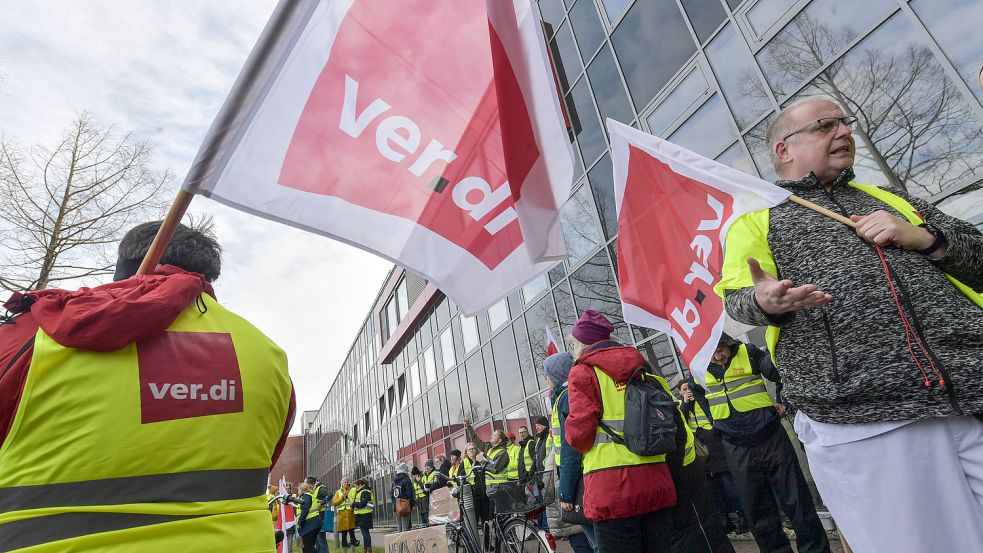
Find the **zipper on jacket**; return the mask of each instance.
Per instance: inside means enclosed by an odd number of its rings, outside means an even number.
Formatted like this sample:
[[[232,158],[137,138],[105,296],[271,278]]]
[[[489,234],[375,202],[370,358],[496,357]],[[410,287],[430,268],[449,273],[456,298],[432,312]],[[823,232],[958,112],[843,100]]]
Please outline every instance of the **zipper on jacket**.
[[[838,370],[837,356],[834,338],[831,328],[828,315],[825,309],[822,312],[823,323],[826,331],[830,347],[832,366],[832,380],[835,384],[840,382],[840,376]]]
[[[949,373],[927,342],[920,321],[912,303],[907,290],[901,278],[896,275],[893,269],[885,258],[891,273],[900,290],[902,303],[907,306],[913,323],[914,329],[917,335],[925,349],[926,353],[934,363],[941,377],[945,382],[945,387],[950,404],[956,414],[960,416],[964,414],[956,395],[954,384]]]
[[[23,356],[34,344],[35,338],[33,335],[17,352],[12,359],[0,374],[0,379],[15,365],[22,355]]]

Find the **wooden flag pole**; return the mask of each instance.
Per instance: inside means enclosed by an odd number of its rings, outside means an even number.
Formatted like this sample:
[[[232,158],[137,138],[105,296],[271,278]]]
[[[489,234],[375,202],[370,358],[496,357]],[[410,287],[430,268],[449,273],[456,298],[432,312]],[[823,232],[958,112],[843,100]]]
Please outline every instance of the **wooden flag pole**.
[[[856,223],[850,219],[842,215],[820,206],[812,202],[803,199],[795,195],[790,195],[788,199],[792,201],[826,216],[851,227],[852,228],[856,228]]]
[[[138,275],[145,275],[155,269],[189,206],[194,194],[186,191],[182,188],[178,193],[160,227],[137,272]]]

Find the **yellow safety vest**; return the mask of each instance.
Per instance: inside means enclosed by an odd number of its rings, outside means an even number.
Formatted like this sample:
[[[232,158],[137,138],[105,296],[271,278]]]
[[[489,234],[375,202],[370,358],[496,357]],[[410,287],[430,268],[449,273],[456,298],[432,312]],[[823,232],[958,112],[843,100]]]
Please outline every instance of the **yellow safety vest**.
[[[475,475],[472,471],[473,464],[468,457],[463,457],[461,463],[464,468],[464,473],[468,475],[467,479],[470,484],[475,484]]]
[[[485,474],[485,483],[491,485],[503,484],[511,481],[509,476],[512,463],[511,454],[509,453],[510,457],[508,465],[499,473],[488,471]],[[489,450],[486,455],[489,460],[493,462],[502,454],[506,452],[507,448],[500,445]],[[517,478],[517,471],[516,473],[516,480]]]
[[[562,444],[561,431],[559,417],[559,410],[558,406],[561,398],[568,392],[565,387],[558,395],[552,406],[551,423],[551,432],[555,461],[556,466],[558,470],[561,463],[561,448]]]
[[[415,494],[416,499],[422,499],[426,497],[426,492],[422,481],[415,481],[413,482]]]
[[[509,456],[509,462],[506,468],[506,477],[511,481],[518,481],[519,477],[519,473],[518,469],[521,455],[521,448],[511,441],[507,447],[506,445]]]
[[[63,347],[40,329],[35,336],[34,354],[10,431],[0,450],[0,542],[5,550],[28,550],[34,553],[74,551],[105,552],[131,548],[150,553],[171,553],[189,549],[233,551],[274,551],[265,493],[272,453],[281,436],[288,412],[291,389],[284,352],[246,321],[225,309],[208,294],[200,295],[204,313],[193,305],[184,310],[163,334],[110,352],[97,352]],[[230,356],[238,368],[235,386],[228,380],[215,388],[215,398],[190,400],[209,391],[208,374],[188,363],[217,362],[207,370],[229,371],[229,364],[217,364],[221,355]],[[155,364],[175,347],[186,357],[169,357],[167,367]],[[217,414],[201,414],[203,409],[213,409]],[[206,345],[215,347],[197,355]]]
[[[306,492],[302,495],[306,495],[311,497],[311,506],[308,511],[307,515],[302,523],[307,520],[312,519],[317,517],[321,514],[317,507],[317,499],[315,494],[311,492]]]
[[[753,374],[745,343],[741,344],[736,353],[731,359],[721,382],[708,371],[705,376],[706,398],[709,404],[711,416],[716,420],[727,420],[731,414],[731,405],[739,412],[746,412],[760,408],[771,408],[774,404],[768,393],[763,380],[759,374]]]
[[[359,515],[372,514],[374,509],[374,496],[370,488],[364,488],[355,494],[355,499],[359,495],[369,494],[368,503],[363,507],[354,509],[354,514]]]
[[[693,430],[701,429],[708,430],[712,430],[713,428],[712,424],[707,416],[698,402],[694,400],[693,405],[693,409],[686,418],[687,426]]]
[[[336,492],[336,495],[340,494],[342,498],[341,503],[337,507],[337,511],[348,510],[352,510],[351,503],[354,492],[354,487],[350,487],[346,493],[343,488],[339,488]]]
[[[319,513],[323,513],[326,509],[326,506],[318,500],[318,496],[323,486],[319,483],[311,492],[314,498],[314,501],[312,505],[312,509],[316,508]]]
[[[727,290],[735,290],[754,286],[746,261],[747,257],[755,257],[759,262],[762,269],[773,275],[778,274],[773,255],[767,241],[767,237],[770,224],[769,209],[763,209],[745,214],[736,220],[728,230],[724,252],[724,261],[721,278],[714,287],[715,292],[723,298]],[[912,223],[917,225],[923,222],[914,207],[905,199],[877,186],[856,184],[851,182],[847,184],[872,196],[890,206],[900,213]],[[983,296],[947,273],[943,273],[960,292],[978,306],[983,308]],[[776,352],[781,330],[777,327],[769,326],[766,330],[766,342],[773,360],[777,363]]]
[[[686,425],[686,441],[684,449],[683,466],[687,466],[696,460],[695,437],[695,433],[693,429]]]
[[[598,425],[593,446],[583,456],[584,474],[589,474],[597,471],[614,468],[652,464],[665,462],[666,455],[640,456],[632,452],[625,446],[616,442]],[[593,367],[600,388],[602,408],[601,420],[619,435],[623,434],[625,411],[625,396],[626,382],[617,383],[599,368]],[[645,375],[657,379],[668,393],[668,385],[662,378],[654,375]]]
[[[522,466],[527,473],[532,473],[535,469],[535,453],[537,445],[537,441],[536,437],[532,437],[526,444],[525,446],[521,446],[522,456]]]

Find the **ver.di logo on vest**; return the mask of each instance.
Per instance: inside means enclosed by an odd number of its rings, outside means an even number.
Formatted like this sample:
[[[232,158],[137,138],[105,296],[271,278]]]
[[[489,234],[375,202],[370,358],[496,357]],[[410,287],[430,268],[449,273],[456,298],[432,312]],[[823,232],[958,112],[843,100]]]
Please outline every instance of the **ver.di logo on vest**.
[[[243,412],[241,375],[235,350],[230,335],[225,333],[191,332],[166,332],[160,335],[137,342],[140,386],[141,422],[145,424],[163,421]]]

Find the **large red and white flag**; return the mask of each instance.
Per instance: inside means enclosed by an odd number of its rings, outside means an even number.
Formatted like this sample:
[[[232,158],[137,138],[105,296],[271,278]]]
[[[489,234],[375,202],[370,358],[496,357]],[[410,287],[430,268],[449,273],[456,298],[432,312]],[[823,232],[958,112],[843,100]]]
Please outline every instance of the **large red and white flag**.
[[[278,515],[277,528],[286,532],[287,530],[295,525],[295,513],[293,507],[289,503],[281,502]],[[286,484],[283,476],[281,477],[278,487],[282,498],[286,495]]]
[[[555,354],[559,352],[559,347],[558,343],[553,335],[549,326],[546,326],[546,337],[547,341],[546,348],[546,352],[547,356]]]
[[[777,205],[790,196],[789,192],[772,184],[615,121],[608,119],[607,124],[611,139],[615,194],[619,225],[618,244],[618,271],[624,317],[630,323],[655,329],[671,335],[691,372],[701,381],[721,334],[726,316],[723,301],[712,289],[721,276],[724,238],[732,222],[745,213]]]
[[[545,271],[566,255],[557,212],[568,195],[573,169],[572,154],[537,11],[530,0],[281,0],[199,152],[183,188],[242,210],[340,240],[380,255],[429,278],[467,313],[478,312]]]

